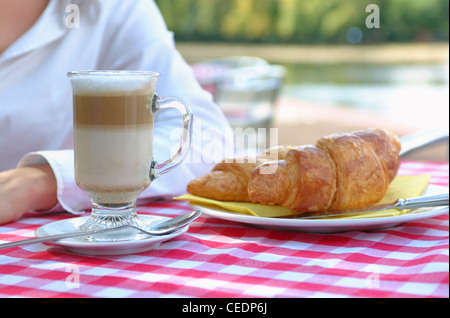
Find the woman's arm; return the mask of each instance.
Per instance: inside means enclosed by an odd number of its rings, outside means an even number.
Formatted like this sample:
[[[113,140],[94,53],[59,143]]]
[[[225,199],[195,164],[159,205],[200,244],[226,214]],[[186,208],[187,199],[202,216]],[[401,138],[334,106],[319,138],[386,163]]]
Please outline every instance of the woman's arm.
[[[48,164],[43,164],[35,166],[25,167],[0,172],[0,224],[7,223],[18,219],[26,212],[32,210],[46,210],[51,208],[56,205],[57,201],[56,191],[57,192],[56,180],[51,168]]]

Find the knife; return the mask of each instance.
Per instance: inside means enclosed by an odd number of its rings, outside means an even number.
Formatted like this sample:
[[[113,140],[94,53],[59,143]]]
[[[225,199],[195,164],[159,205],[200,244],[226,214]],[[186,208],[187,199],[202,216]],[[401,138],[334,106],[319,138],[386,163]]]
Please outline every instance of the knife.
[[[356,215],[364,213],[372,212],[381,211],[389,209],[395,209],[401,211],[412,209],[422,208],[427,207],[432,207],[449,206],[449,194],[447,193],[445,194],[431,195],[405,199],[399,199],[396,201],[386,204],[364,207],[355,208],[340,210],[327,211],[326,214],[316,215],[313,213],[308,213],[304,215],[306,216],[301,215],[296,218],[303,219],[314,219],[330,217],[336,216],[351,215]]]
[[[400,139],[402,148],[400,152],[400,157],[404,158],[411,154],[430,146],[440,143],[445,142],[449,143],[449,130],[440,128],[438,129],[433,129],[421,131],[404,136]]]

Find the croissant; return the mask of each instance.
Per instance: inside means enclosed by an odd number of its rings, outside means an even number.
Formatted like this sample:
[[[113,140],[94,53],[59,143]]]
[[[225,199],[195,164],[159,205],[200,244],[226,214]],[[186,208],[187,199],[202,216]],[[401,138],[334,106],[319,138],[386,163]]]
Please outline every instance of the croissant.
[[[309,212],[319,212],[371,205],[379,201],[384,195],[390,182],[395,178],[400,165],[399,154],[401,147],[398,137],[388,131],[379,129],[355,131],[347,134],[335,134],[321,138],[316,144],[296,147],[282,146],[269,149],[257,157],[248,157],[223,160],[214,167],[211,172],[190,182],[187,187],[187,191],[192,194],[217,200],[251,202],[273,205],[282,205],[294,211]]]
[[[309,145],[292,148],[286,155],[285,160],[278,161],[277,170],[271,174],[264,173],[264,169],[268,166],[269,162],[264,163],[253,169],[248,185],[248,193],[251,201],[264,204],[284,206],[294,211],[311,212],[320,212],[372,205],[382,199],[390,183],[396,175],[400,164],[399,152],[401,147],[398,138],[388,131],[377,129],[358,131],[346,134],[336,134],[321,138],[315,145]]]
[[[266,150],[258,156],[252,157],[245,157],[226,159],[215,165],[211,172],[204,175],[190,182],[187,186],[187,191],[192,194],[212,199],[224,201],[234,201],[249,202],[248,189],[248,184],[252,171],[261,164],[274,160],[279,160],[284,159],[287,153],[292,147],[288,146],[278,146]]]

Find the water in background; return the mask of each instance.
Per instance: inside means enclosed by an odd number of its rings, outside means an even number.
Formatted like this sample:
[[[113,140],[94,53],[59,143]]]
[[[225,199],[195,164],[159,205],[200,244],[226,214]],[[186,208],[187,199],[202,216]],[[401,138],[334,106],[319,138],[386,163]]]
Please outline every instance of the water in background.
[[[394,117],[411,125],[423,128],[442,127],[449,127],[449,64],[441,64],[375,65],[344,64],[340,65],[296,65],[283,65],[289,70],[282,92],[282,96],[346,107],[376,111],[383,115]]]

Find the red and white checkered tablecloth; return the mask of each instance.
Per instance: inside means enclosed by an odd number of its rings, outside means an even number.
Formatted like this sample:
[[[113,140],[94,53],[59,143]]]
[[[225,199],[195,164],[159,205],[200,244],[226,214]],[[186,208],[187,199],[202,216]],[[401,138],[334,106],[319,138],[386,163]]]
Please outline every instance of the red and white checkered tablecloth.
[[[356,231],[332,234],[315,234],[262,229],[203,215],[193,222],[188,232],[162,244],[157,249],[133,255],[91,257],[67,253],[61,247],[38,244],[0,250],[0,297],[149,297],[238,298],[355,297],[449,297],[449,218],[446,214],[432,218],[406,223],[383,230],[368,232]],[[43,224],[72,217],[65,213],[33,215],[0,227],[0,242],[11,241],[33,237],[34,231]],[[432,184],[449,187],[449,168],[447,163],[404,161],[399,174],[430,174]],[[167,216],[178,215],[189,210],[184,202],[163,202],[141,207],[139,212]]]

